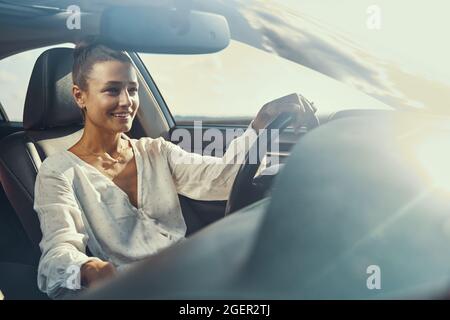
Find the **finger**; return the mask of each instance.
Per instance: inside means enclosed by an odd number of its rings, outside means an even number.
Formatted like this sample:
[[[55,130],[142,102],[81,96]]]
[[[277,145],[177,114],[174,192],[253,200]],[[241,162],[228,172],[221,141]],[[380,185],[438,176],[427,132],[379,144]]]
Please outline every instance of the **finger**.
[[[276,108],[276,115],[278,115],[283,112],[294,114],[298,114],[298,113],[302,114],[305,113],[305,110],[303,105],[302,104],[291,102],[293,103],[289,103],[277,104]]]
[[[282,97],[276,99],[268,103],[273,104],[279,104],[281,105],[291,103],[296,103],[298,102],[298,98],[296,93],[291,93],[293,94],[286,95]]]
[[[305,106],[305,110],[309,113],[313,113],[315,112],[314,109],[311,104],[307,99],[302,96],[300,96],[300,97],[302,101]]]
[[[296,121],[294,125],[296,126],[294,127],[300,128],[304,125],[305,119],[308,113],[308,106],[303,100],[300,94],[298,97],[300,109],[297,113]]]
[[[310,102],[304,97],[300,95],[300,98],[305,106],[305,110],[306,110],[305,114],[303,116],[299,129],[302,127],[309,127],[309,123],[311,122],[311,117],[314,117],[315,110],[314,109]]]
[[[304,97],[305,96],[300,95],[299,96],[304,104],[304,105],[308,106],[306,108],[308,112],[314,113],[318,110],[317,109],[314,105],[315,104]]]
[[[303,102],[301,98],[301,96],[297,95],[298,101],[298,105],[300,106],[300,110],[302,114],[306,113],[307,109],[306,110],[306,106]]]
[[[299,131],[304,125],[305,120],[305,116],[307,113],[305,106],[300,99],[299,97],[298,99],[298,104],[292,104],[291,107],[291,111],[293,116],[292,127],[293,127],[296,134],[298,134]]]

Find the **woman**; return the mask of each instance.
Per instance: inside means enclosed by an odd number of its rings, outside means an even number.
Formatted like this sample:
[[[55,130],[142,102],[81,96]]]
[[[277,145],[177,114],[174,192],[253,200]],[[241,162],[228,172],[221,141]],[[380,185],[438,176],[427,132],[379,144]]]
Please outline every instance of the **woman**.
[[[92,43],[78,46],[74,51],[73,80],[73,97],[83,113],[85,121],[83,134],[79,141],[69,149],[49,157],[42,163],[36,180],[34,208],[39,216],[43,237],[40,245],[42,252],[38,272],[38,287],[52,298],[63,298],[83,287],[90,287],[111,276],[133,263],[153,254],[184,238],[186,229],[178,198],[178,193],[194,199],[207,200],[226,200],[240,165],[235,159],[247,151],[248,147],[256,138],[258,130],[263,128],[282,111],[295,113],[297,128],[305,117],[315,113],[315,108],[301,96],[293,94],[266,104],[243,135],[233,140],[223,158],[206,157],[186,152],[177,146],[160,138],[128,139],[122,134],[129,131],[139,106],[137,73],[127,55],[98,44]],[[86,245],[91,250],[93,257],[86,256]]]

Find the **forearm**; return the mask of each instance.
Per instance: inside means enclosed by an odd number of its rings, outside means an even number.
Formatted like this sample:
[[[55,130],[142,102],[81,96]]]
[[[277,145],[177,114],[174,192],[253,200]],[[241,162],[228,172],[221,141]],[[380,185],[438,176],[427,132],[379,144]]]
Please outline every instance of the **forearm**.
[[[249,127],[244,134],[236,138],[230,143],[226,152],[222,157],[214,157],[190,153],[183,151],[178,147],[169,145],[167,150],[170,167],[171,167],[178,193],[199,200],[223,200],[227,199],[235,177],[241,165],[244,161],[246,153],[257,137],[256,132]]]

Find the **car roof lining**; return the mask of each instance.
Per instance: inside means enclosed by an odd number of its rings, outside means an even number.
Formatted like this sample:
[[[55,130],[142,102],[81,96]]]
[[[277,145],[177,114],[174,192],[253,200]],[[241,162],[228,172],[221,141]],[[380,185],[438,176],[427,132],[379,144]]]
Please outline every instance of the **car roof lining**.
[[[71,30],[55,27],[62,24],[66,19],[67,13],[63,14],[60,12],[47,12],[47,15],[40,10],[33,12],[34,16],[22,17],[18,14],[16,18],[12,10],[8,3],[9,9],[9,14],[0,13],[0,28],[2,31],[0,34],[0,59],[23,51],[62,43],[73,42],[80,36],[80,32],[72,32]],[[0,1],[0,11],[3,10],[4,3]],[[21,6],[16,6],[19,13]],[[31,14],[33,10],[28,13]],[[86,30],[88,33],[90,30]]]
[[[0,0],[0,28],[2,31],[0,34],[0,60],[16,53],[47,46],[70,42],[75,43],[81,38],[87,35],[93,35],[98,34],[98,23],[100,15],[104,8],[111,5],[116,5],[119,3],[113,0],[97,1],[89,1],[89,11],[84,10],[86,7],[86,2],[79,0],[68,1],[66,0],[41,0],[37,1],[25,0]],[[87,19],[88,23],[85,23],[82,30],[70,30],[66,28],[61,28],[65,23],[70,14],[66,9],[71,5],[79,5],[83,10],[80,14],[93,17],[93,19]]]

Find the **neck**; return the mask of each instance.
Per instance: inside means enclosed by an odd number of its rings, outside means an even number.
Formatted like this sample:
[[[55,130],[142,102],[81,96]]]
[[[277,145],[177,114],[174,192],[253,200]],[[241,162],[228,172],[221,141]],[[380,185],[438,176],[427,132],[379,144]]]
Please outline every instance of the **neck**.
[[[92,153],[107,153],[113,155],[119,153],[121,148],[121,132],[111,132],[94,126],[86,122],[82,136],[79,143],[84,149]]]

